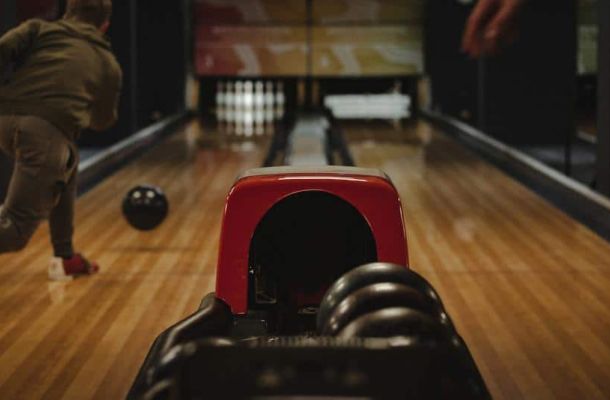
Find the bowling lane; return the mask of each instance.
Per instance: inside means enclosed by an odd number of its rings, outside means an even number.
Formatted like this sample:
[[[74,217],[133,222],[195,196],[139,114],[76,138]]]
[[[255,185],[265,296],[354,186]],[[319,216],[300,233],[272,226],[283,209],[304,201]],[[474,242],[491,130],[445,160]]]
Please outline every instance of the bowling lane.
[[[101,264],[102,271],[98,276],[62,283],[47,281],[46,269],[51,253],[46,226],[39,230],[27,250],[19,254],[0,256],[0,399],[30,398],[69,399],[123,399],[154,338],[164,329],[194,311],[204,295],[212,290],[221,220],[226,195],[235,177],[244,169],[261,166],[270,138],[263,137],[245,142],[234,138],[227,140],[193,122],[80,198],[77,205],[76,246]],[[170,201],[170,214],[162,226],[148,234],[131,229],[122,217],[120,209],[123,195],[133,186],[142,183],[156,184],[165,191]]]
[[[466,340],[495,399],[606,399],[610,397],[610,288],[610,244],[526,188],[425,122],[416,121],[396,130],[386,123],[341,123],[357,166],[381,168],[391,177],[402,197],[412,267],[431,281],[438,289],[460,332]]]

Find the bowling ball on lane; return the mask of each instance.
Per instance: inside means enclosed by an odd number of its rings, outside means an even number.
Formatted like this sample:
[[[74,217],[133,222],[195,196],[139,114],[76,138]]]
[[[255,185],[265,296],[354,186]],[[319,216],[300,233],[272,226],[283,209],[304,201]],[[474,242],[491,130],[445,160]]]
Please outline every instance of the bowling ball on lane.
[[[164,193],[160,188],[149,185],[138,185],[130,190],[124,198],[122,206],[123,215],[129,224],[136,229],[143,231],[148,231],[156,228],[163,222],[167,215],[169,210],[169,203]]]

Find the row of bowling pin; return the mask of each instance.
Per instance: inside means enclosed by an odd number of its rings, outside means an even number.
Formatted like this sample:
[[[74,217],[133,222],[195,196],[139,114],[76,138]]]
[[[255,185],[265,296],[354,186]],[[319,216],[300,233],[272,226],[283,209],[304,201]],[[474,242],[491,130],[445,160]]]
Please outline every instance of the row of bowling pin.
[[[267,135],[273,135],[275,128],[274,119],[268,120],[263,112],[254,112],[250,111],[248,112],[232,114],[236,117],[232,119],[218,119],[218,132],[222,134],[229,135],[244,136],[249,137]]]
[[[216,112],[218,121],[237,122],[251,125],[258,122],[271,122],[282,118],[285,111],[285,97],[283,83],[278,81],[275,86],[271,81],[264,82],[260,81],[238,81],[234,82],[218,82],[216,94]]]

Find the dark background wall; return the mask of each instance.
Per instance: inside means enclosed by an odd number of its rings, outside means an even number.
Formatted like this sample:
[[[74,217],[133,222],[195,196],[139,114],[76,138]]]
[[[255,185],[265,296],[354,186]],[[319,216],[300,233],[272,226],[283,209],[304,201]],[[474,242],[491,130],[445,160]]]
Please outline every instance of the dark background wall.
[[[443,112],[474,124],[492,136],[511,144],[562,144],[575,130],[576,50],[576,3],[571,1],[540,0],[529,3],[520,22],[520,35],[516,42],[499,55],[479,62],[473,61],[459,51],[464,24],[472,8],[451,0],[429,0],[428,5],[428,17],[426,34],[427,66],[433,86],[434,107]]]
[[[127,1],[114,1],[111,25],[108,36],[112,44],[114,53],[123,69],[123,88],[119,110],[119,122],[107,132],[99,133],[87,133],[82,136],[80,142],[81,146],[103,147],[125,138],[160,118],[184,109],[185,61],[186,32],[183,28],[184,14],[184,1],[158,2],[143,0],[129,0]]]
[[[570,1],[539,0],[530,3],[524,13],[521,23],[521,33],[516,43],[499,56],[489,59],[485,66],[485,76],[482,82],[483,86],[484,115],[481,128],[507,143],[524,144],[564,144],[568,137],[576,134],[575,117],[577,62],[577,17],[576,2]]]
[[[449,0],[429,0],[426,4],[426,16],[424,36],[426,53],[425,58],[426,70],[431,78],[432,100],[432,107],[440,112],[457,117],[469,123],[477,122],[477,98],[477,62],[467,57],[460,51],[462,35],[467,18],[472,10],[472,6]]]
[[[16,0],[3,0],[0,4],[0,34],[3,34],[10,27],[15,25],[16,19]]]
[[[138,42],[137,48],[139,61],[137,66],[138,84],[138,126],[146,125],[162,116],[166,116],[184,109],[185,64],[186,42],[184,26],[183,1],[159,2],[147,0],[139,0],[138,5],[138,28],[137,32]]]
[[[597,162],[598,190],[608,196],[610,196],[610,50],[610,1],[603,1],[599,3],[599,22],[600,30],[599,34],[600,38],[599,43],[599,69],[599,77],[598,100],[599,108],[597,125],[599,133],[598,134]]]
[[[16,0],[4,0],[0,2],[0,35],[2,35],[12,27],[16,25],[17,17],[16,18],[17,11]],[[0,151],[0,204],[3,203],[12,171],[12,161]],[[1,80],[5,72],[0,70],[0,78]]]

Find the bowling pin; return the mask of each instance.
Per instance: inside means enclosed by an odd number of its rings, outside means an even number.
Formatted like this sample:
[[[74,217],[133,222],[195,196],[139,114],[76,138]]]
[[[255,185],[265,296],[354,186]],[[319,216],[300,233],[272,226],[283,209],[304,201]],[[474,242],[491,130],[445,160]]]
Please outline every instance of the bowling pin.
[[[248,108],[244,108],[244,114],[243,118],[244,132],[246,136],[252,136],[252,135],[254,131],[254,109],[251,107],[246,107]]]
[[[244,129],[243,131],[245,136],[248,137],[252,137],[254,133],[254,126],[251,122],[253,121],[248,122],[250,123],[246,122],[244,125]]]
[[[224,99],[224,103],[227,110],[227,111],[231,110],[232,111],[234,109],[235,105],[235,99],[233,89],[234,91],[234,87],[232,82],[228,82],[225,86]]]
[[[255,132],[256,136],[260,136],[264,135],[265,131],[265,127],[264,122],[262,123],[257,120],[255,126]]]
[[[224,93],[225,100],[224,100],[226,108],[225,111],[225,119],[227,124],[227,128],[226,130],[228,134],[233,134],[233,127],[235,120],[235,99],[234,86],[233,82],[228,82],[225,86],[225,95]]]
[[[232,82],[227,82],[225,87],[224,96],[223,94],[224,99],[224,103],[227,108],[233,108],[234,106],[234,98],[233,87],[234,87]]]
[[[255,87],[254,103],[257,108],[264,108],[265,103],[264,86],[263,82],[261,81],[257,81]]]
[[[274,100],[275,95],[273,89],[273,83],[269,80],[266,84],[265,99],[265,108],[268,109],[273,109],[274,105]]]
[[[243,104],[246,109],[251,109],[254,105],[254,86],[252,81],[246,81],[244,84],[244,91]]]
[[[276,86],[276,93],[275,100],[276,104],[275,113],[276,120],[280,120],[283,117],[285,109],[285,99],[284,86],[282,81],[279,81]]]
[[[258,81],[255,83],[254,104],[254,115],[255,133],[258,137],[264,133],[265,111],[265,95],[264,91],[265,87],[263,81]]]
[[[239,108],[243,106],[243,93],[244,85],[242,81],[237,81],[235,84],[235,92],[234,90],[235,101],[234,99],[236,109],[237,108]]]
[[[274,108],[266,108],[265,111],[264,116],[265,114],[265,122],[270,123],[272,123],[275,119],[275,112]]]

